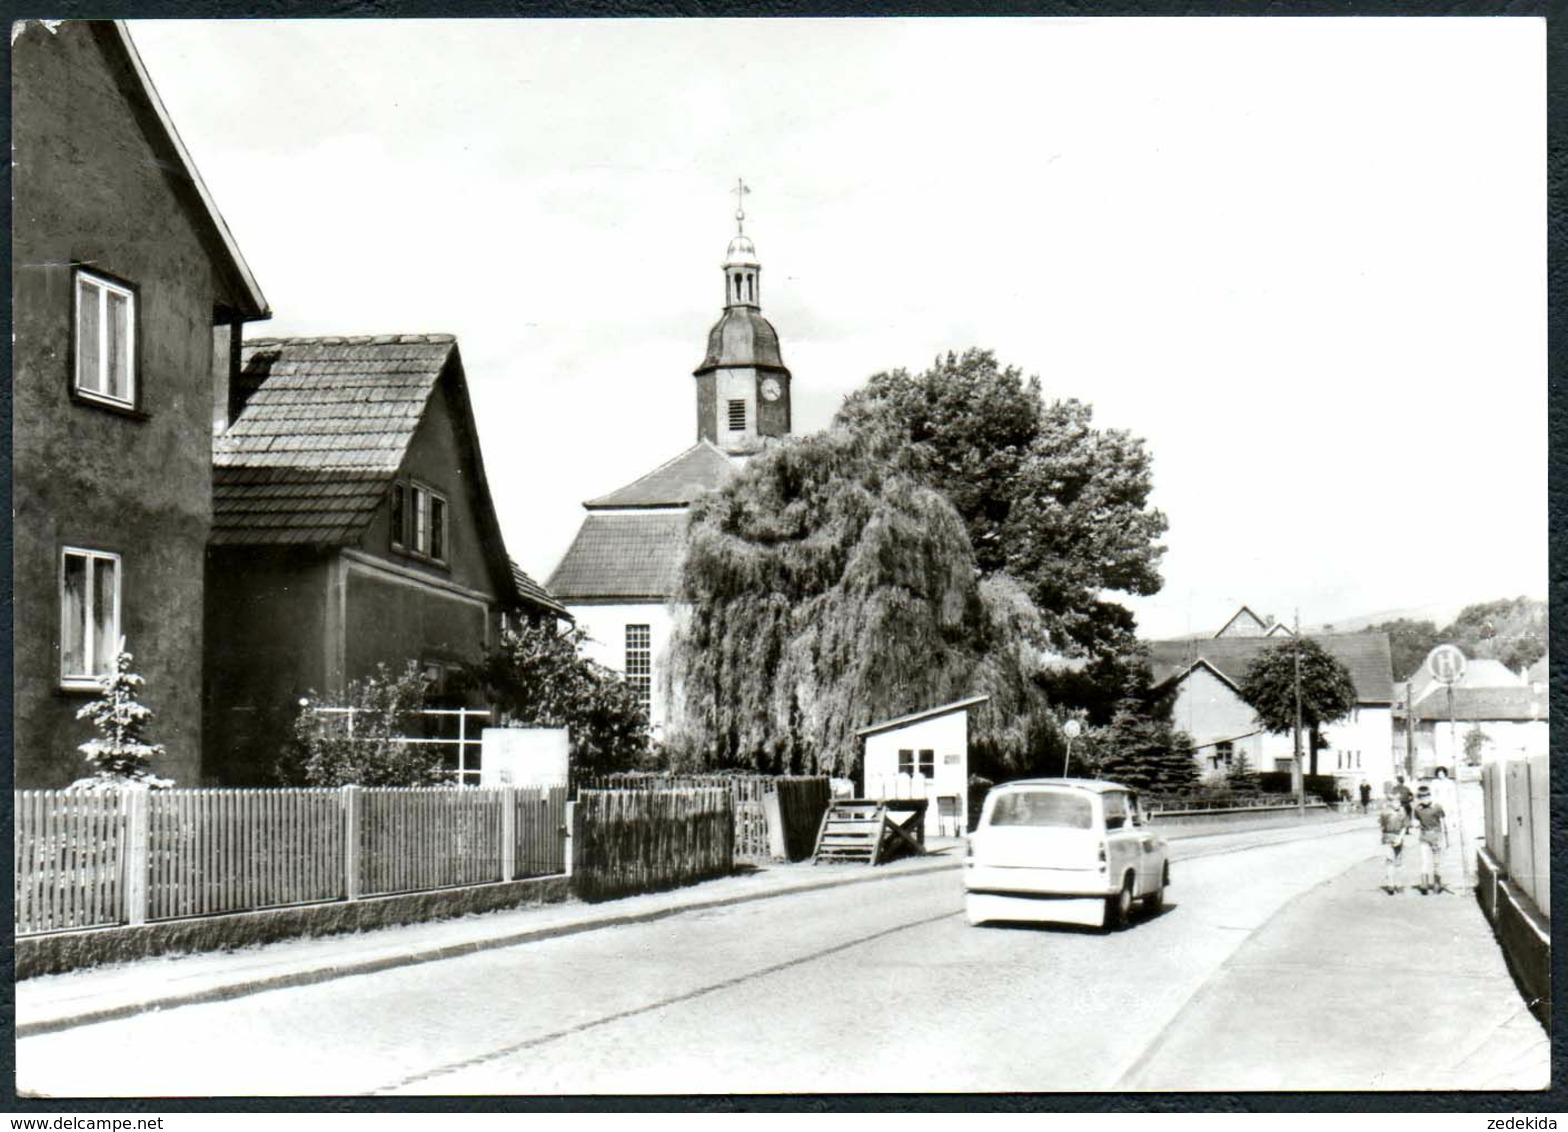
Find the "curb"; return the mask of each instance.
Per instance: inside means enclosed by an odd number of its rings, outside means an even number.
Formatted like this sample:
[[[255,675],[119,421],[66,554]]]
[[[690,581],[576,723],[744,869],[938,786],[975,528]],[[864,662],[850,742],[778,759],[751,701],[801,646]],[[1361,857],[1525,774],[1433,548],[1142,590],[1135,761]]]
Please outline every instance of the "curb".
[[[276,989],[311,985],[351,976],[368,974],[471,955],[476,953],[615,927],[652,922],[688,912],[726,907],[807,892],[922,875],[962,868],[962,857],[885,873],[824,879],[777,889],[704,900],[697,899],[647,911],[614,914],[515,932],[493,938],[440,946],[413,953],[296,971],[64,1016],[16,1023],[12,1036],[20,1039],[128,1017],[152,1011],[223,1001]]]

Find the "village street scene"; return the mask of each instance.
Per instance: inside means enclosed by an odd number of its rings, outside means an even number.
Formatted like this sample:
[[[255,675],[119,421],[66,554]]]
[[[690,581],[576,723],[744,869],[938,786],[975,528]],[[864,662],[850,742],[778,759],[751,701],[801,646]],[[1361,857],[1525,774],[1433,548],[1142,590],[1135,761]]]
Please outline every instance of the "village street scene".
[[[1447,1093],[1527,1108],[1551,1086],[1550,679],[1546,551],[1544,23],[1515,19],[21,21],[12,26],[14,1108],[43,1110],[66,1099],[487,1097],[746,1096],[815,1103],[842,1094],[1106,1094],[1133,1111],[1172,1093],[1275,1109],[1306,1093],[1357,1093],[1355,1108],[1420,1110]]]

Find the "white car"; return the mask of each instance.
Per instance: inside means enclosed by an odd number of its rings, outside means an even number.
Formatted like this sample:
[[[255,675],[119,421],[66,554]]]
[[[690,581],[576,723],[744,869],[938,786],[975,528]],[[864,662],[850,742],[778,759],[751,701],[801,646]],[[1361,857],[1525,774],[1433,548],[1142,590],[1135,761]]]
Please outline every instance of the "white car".
[[[1161,909],[1170,874],[1167,843],[1156,835],[1139,807],[1136,791],[1114,782],[1065,778],[1014,781],[996,786],[986,797],[976,830],[968,836],[964,875],[966,914],[971,925],[992,921],[1049,921],[1115,928],[1125,927],[1136,901],[1152,914]]]

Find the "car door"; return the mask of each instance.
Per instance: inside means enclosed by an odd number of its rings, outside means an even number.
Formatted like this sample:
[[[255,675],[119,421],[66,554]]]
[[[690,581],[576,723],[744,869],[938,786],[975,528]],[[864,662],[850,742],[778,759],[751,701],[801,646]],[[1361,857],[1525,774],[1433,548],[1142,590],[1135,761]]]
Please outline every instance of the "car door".
[[[1119,888],[1123,876],[1131,869],[1138,875],[1134,885],[1134,894],[1141,892],[1143,888],[1140,870],[1141,852],[1138,830],[1132,825],[1128,792],[1121,790],[1111,790],[1102,795],[1102,807],[1105,829],[1109,870],[1113,888]]]
[[[1151,893],[1160,886],[1165,862],[1165,844],[1150,824],[1136,794],[1130,794],[1129,798],[1130,824],[1137,833],[1139,860],[1139,893]]]

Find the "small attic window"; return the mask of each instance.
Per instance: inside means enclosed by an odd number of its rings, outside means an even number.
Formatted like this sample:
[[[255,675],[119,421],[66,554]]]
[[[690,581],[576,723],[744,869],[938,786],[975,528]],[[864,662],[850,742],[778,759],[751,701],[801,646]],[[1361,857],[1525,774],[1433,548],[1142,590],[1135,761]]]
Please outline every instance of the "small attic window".
[[[447,518],[448,503],[444,496],[417,481],[393,484],[391,499],[391,544],[394,549],[440,562],[447,559],[449,538]]]
[[[733,432],[738,431],[745,431],[747,426],[746,417],[746,403],[744,399],[737,399],[728,401],[729,430]]]

